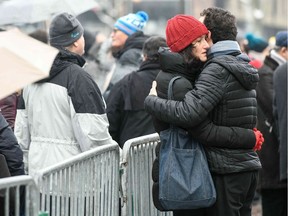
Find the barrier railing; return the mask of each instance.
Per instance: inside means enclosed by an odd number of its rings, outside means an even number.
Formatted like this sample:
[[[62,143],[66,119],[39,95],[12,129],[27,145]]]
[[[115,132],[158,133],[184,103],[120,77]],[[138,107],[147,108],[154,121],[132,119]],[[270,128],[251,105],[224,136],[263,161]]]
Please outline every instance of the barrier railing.
[[[63,162],[39,171],[37,176],[38,190],[33,180],[30,176],[9,177],[10,178],[0,179],[0,192],[5,194],[5,215],[9,216],[9,199],[11,201],[11,188],[15,188],[15,216],[19,216],[20,196],[20,186],[24,186],[26,190],[25,216],[37,216],[40,208],[41,212],[46,212],[51,216],[67,215],[72,216],[115,216],[119,215],[119,180],[121,180],[121,185],[120,189],[121,197],[121,212],[122,216],[172,216],[172,212],[160,212],[154,206],[152,198],[152,179],[151,175],[152,165],[155,158],[155,148],[159,141],[159,137],[157,133],[140,137],[129,140],[124,144],[120,166],[121,179],[119,179],[119,148],[117,144],[112,144],[99,147],[80,154]]]
[[[40,210],[44,212],[49,212],[49,216],[58,216],[62,215],[77,216],[113,216],[119,215],[119,148],[117,144],[111,144],[99,147],[80,154],[63,162],[40,171],[37,178],[40,194]]]
[[[38,197],[39,193],[35,183],[32,177],[23,175],[21,176],[9,177],[0,179],[0,215],[3,215],[7,216],[11,215],[18,216],[25,214],[25,216],[38,216],[38,206],[39,208]]]
[[[121,171],[121,212],[122,216],[172,216],[172,212],[161,212],[157,210],[154,206],[152,198],[152,185],[153,183],[151,174],[152,172],[152,165],[155,158],[155,150],[156,146],[159,141],[159,137],[157,133],[153,134],[139,137],[126,141],[123,148],[123,158],[120,165]]]

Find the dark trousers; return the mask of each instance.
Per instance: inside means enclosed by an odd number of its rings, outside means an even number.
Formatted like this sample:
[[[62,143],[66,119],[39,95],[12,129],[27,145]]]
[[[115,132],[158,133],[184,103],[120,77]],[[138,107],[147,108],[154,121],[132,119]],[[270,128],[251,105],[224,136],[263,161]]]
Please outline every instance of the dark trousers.
[[[189,210],[174,210],[173,212],[173,216],[206,216],[205,209],[193,209]]]
[[[212,174],[217,196],[216,203],[212,206],[208,208],[204,209],[197,209],[185,210],[173,211],[173,216],[227,216],[251,216],[251,211],[252,203],[255,193],[258,181],[258,171],[250,171],[252,172],[247,172],[227,174],[223,175],[217,174]]]
[[[252,172],[247,172],[228,174],[223,175],[217,174],[212,174],[213,179],[217,195],[216,202],[213,206],[205,209],[185,210],[173,211],[173,216],[251,216],[251,211],[252,203],[255,193],[257,185],[258,179],[258,171],[250,171]]]
[[[261,190],[262,202],[262,208],[263,216],[287,216],[287,188],[283,188],[279,189],[263,189]]]
[[[258,181],[258,171],[252,171],[250,172],[245,172],[229,174],[222,175],[214,174],[212,175],[214,182],[216,190],[217,197],[216,202],[213,206],[207,209],[207,215],[212,216],[244,216],[251,216],[251,211],[252,203],[255,193]]]

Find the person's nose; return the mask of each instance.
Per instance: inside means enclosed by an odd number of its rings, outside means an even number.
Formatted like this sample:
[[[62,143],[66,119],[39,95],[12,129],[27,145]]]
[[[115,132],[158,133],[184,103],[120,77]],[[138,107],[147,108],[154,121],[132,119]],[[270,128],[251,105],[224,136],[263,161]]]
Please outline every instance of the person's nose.
[[[205,39],[204,41],[203,44],[204,42],[203,47],[204,49],[208,49],[209,47],[209,45],[207,41]]]

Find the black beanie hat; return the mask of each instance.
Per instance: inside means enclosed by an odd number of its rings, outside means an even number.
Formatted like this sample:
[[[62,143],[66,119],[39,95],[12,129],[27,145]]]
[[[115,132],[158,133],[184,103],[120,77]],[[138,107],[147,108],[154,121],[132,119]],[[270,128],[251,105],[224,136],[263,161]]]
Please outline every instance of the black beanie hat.
[[[55,47],[61,46],[65,47],[70,45],[79,39],[83,34],[84,30],[77,18],[72,15],[65,12],[58,15],[52,20],[49,30],[49,41],[52,47],[53,46],[57,46]]]

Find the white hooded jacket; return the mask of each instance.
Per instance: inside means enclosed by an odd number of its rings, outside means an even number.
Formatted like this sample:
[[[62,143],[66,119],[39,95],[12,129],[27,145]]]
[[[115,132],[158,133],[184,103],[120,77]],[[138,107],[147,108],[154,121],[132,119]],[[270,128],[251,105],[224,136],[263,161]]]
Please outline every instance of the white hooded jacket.
[[[57,56],[51,69],[49,78],[28,86],[24,88],[21,97],[19,101],[15,125],[15,134],[22,149],[29,150],[28,158],[29,174],[35,177],[37,171],[62,161],[92,148],[106,144],[110,144],[114,142],[111,137],[108,130],[109,125],[105,109],[105,103],[98,87],[89,74],[85,72],[82,68],[85,62],[82,57],[67,51],[61,51]]]

